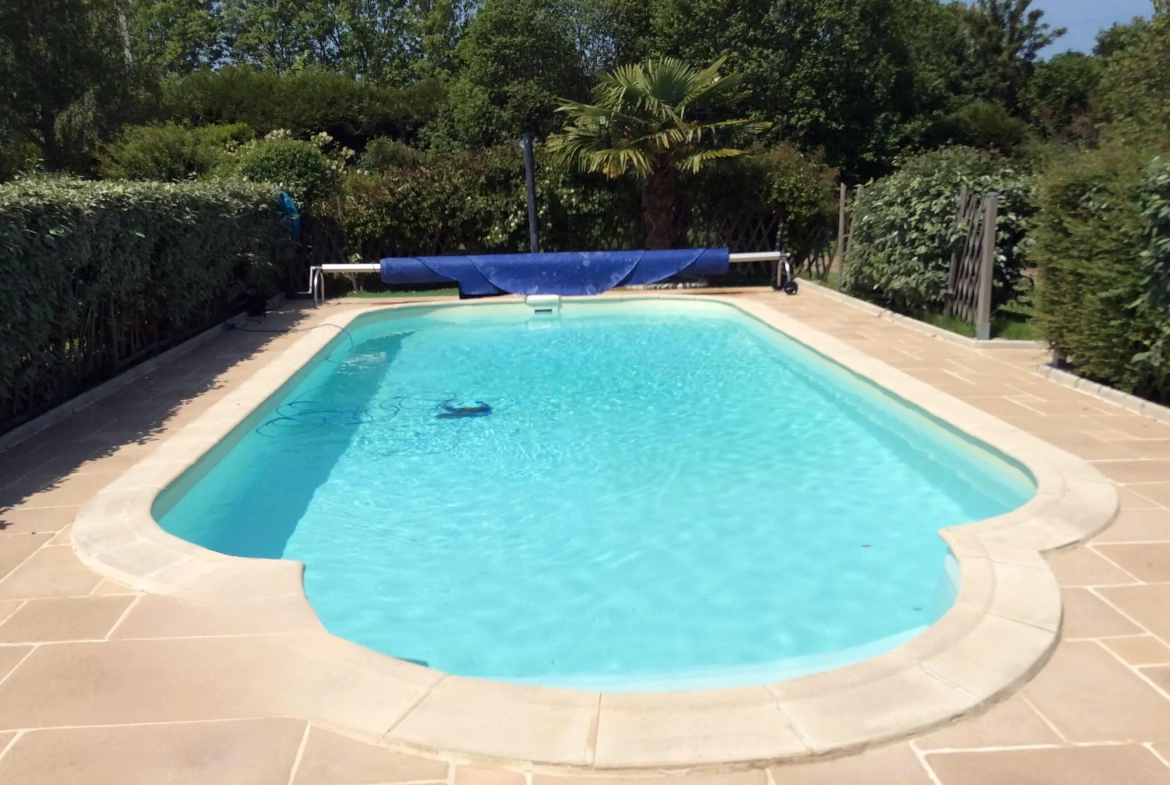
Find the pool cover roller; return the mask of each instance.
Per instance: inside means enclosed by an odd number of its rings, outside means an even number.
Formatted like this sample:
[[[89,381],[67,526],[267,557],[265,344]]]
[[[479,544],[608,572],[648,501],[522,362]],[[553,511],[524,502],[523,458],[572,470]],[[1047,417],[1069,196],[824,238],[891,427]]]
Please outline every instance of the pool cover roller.
[[[389,285],[457,284],[461,297],[476,297],[509,294],[543,294],[569,296],[596,295],[618,286],[651,284],[676,276],[707,276],[724,274],[729,270],[729,249],[688,249],[681,250],[544,253],[454,256],[428,256],[381,259],[381,279]]]

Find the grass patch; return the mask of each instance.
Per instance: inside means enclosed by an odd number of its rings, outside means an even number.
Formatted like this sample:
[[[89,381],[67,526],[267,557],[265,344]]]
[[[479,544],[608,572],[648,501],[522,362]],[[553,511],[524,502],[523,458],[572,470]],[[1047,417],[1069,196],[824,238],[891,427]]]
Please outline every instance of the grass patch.
[[[991,329],[992,338],[1026,341],[1043,340],[1038,326],[1033,320],[1033,307],[1014,303],[1010,303],[999,310],[992,318]],[[919,319],[924,322],[960,335],[972,338],[976,336],[975,326],[957,317],[930,314]]]
[[[397,290],[375,291],[352,291],[346,297],[360,299],[364,298],[411,297],[443,297],[458,296],[459,292],[458,288],[445,288],[441,289],[421,290]]]

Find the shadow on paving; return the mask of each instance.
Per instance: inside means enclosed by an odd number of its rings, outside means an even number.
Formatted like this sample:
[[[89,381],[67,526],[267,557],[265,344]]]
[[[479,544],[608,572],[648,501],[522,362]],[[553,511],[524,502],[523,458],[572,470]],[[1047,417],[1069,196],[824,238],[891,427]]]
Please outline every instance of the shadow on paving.
[[[229,386],[255,373],[249,362],[289,334],[309,331],[315,313],[311,303],[291,302],[261,318],[247,320],[241,329],[229,330],[86,406],[72,415],[0,453],[0,533],[12,525],[4,516],[23,504],[33,507],[70,507],[79,505],[152,450],[167,429],[185,425],[225,395]]]

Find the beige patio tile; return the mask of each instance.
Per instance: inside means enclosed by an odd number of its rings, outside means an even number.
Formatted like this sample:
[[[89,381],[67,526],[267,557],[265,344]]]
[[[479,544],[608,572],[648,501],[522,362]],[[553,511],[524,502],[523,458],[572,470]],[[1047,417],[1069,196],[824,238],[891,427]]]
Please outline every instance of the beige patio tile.
[[[1155,665],[1140,668],[1141,673],[1165,692],[1170,692],[1170,665]]]
[[[1107,477],[1121,484],[1160,483],[1170,478],[1170,460],[1148,459],[1128,461],[1097,461],[1092,464]]]
[[[1170,642],[1170,585],[1140,585],[1104,588],[1098,590],[1101,596],[1147,630],[1165,641]]]
[[[16,612],[25,601],[19,600],[4,600],[0,602],[0,624]]]
[[[87,597],[62,599],[36,599],[27,601],[21,609],[0,625],[0,643],[48,642],[74,640],[92,640],[104,638],[134,599],[133,597]]]
[[[743,771],[734,771],[714,773],[696,772],[669,774],[649,774],[645,776],[622,776],[618,775],[602,776],[576,775],[560,776],[533,774],[532,785],[767,785],[767,773],[763,768]]]
[[[1170,665],[1170,647],[1155,637],[1148,635],[1141,635],[1106,640],[1101,643],[1130,665],[1139,666],[1145,665],[1166,664]]]
[[[956,749],[1053,744],[1060,743],[1061,739],[1035,710],[1018,694],[977,717],[965,718],[947,727],[914,740],[914,745],[922,750]]]
[[[27,731],[0,761],[0,781],[24,785],[204,785],[285,785],[304,731],[304,721],[274,718],[227,722]]]
[[[19,534],[59,532],[75,519],[79,506],[51,508],[29,508],[19,507],[0,511],[0,534]]]
[[[1112,525],[1096,538],[1095,544],[1134,542],[1170,542],[1170,510],[1160,509],[1126,509],[1122,510],[1117,519]]]
[[[641,694],[607,694],[602,696],[596,735],[595,765],[602,767],[666,766],[698,763],[718,763],[719,759],[696,758],[696,750],[720,750],[722,760],[762,760],[803,753],[804,746],[797,734],[777,709],[775,697],[761,686],[717,691]]]
[[[533,688],[450,676],[439,682],[386,737],[388,742],[404,741],[410,743],[425,740],[433,744],[437,741],[445,747],[463,749],[469,752],[524,759],[536,759],[551,763],[585,763],[591,730],[595,726],[598,695],[566,690]]]
[[[489,769],[459,766],[454,770],[453,785],[525,785],[526,779],[523,774]]]
[[[1145,543],[1136,545],[1116,544],[1097,544],[1094,549],[1102,555],[1142,581],[1151,583],[1170,582],[1170,543]]]
[[[1083,747],[930,754],[926,760],[942,785],[1123,785],[1167,785],[1170,781],[1170,770],[1150,751],[1140,746],[1126,745],[1121,746]]]
[[[1170,740],[1170,702],[1097,644],[1090,642],[1065,642],[1058,649],[1050,662],[1022,692],[1028,701],[1054,725],[1067,740],[1078,743],[1108,741],[1118,742],[1131,741],[1139,742]]]
[[[1127,510],[1132,509],[1167,509],[1167,506],[1159,503],[1141,493],[1133,486],[1127,487],[1118,487],[1118,495],[1119,501],[1123,509]]]
[[[1047,560],[1060,585],[1065,587],[1111,585],[1136,583],[1135,578],[1112,564],[1087,548],[1082,547],[1046,555]]]
[[[24,645],[14,645],[10,646],[0,646],[0,682],[9,676],[18,666],[22,664],[28,654],[33,650],[34,646]]]
[[[22,598],[74,597],[87,595],[101,582],[101,576],[85,567],[70,548],[42,548],[0,581],[0,598]],[[34,535],[38,537],[49,537],[49,535]]]
[[[84,504],[98,491],[118,478],[122,472],[95,472],[71,475],[61,480],[55,487],[29,495],[22,503],[22,507],[31,508],[74,506]]]
[[[35,552],[53,536],[52,534],[0,534],[0,581],[8,575]]]
[[[770,768],[773,781],[779,785],[932,785],[932,781],[911,748],[906,743],[894,746],[871,750],[858,755],[827,761]]]
[[[242,615],[239,608],[219,607],[208,604],[200,604],[174,597],[146,594],[129,612],[112,637],[119,639],[154,638],[170,638],[271,633],[288,631],[297,627],[286,615]]]
[[[89,596],[101,596],[135,595],[141,593],[136,590],[112,580],[106,579],[97,585]]]
[[[1085,460],[1092,461],[1134,458],[1140,455],[1129,446],[1132,442],[1120,442],[1103,440],[1089,433],[1081,432],[1058,432],[1046,436],[1045,440]]]
[[[1170,426],[1150,418],[1131,413],[1126,413],[1119,416],[1098,418],[1103,426],[1115,430],[1119,430],[1136,439],[1170,439]]]
[[[1129,486],[1133,488],[1136,492],[1164,507],[1170,507],[1170,482],[1164,482],[1153,484],[1137,484]]]
[[[398,753],[314,727],[311,729],[292,785],[380,785],[392,783],[427,781],[446,781],[449,767],[446,762]]]
[[[68,643],[40,647],[0,687],[0,728],[13,728],[184,721],[238,718],[263,714],[265,709],[247,685],[251,669],[242,659],[240,647],[230,645],[234,639],[207,639],[194,642],[155,641],[145,642]]]
[[[1065,639],[1090,638],[1139,634],[1142,630],[1086,588],[1064,588],[1062,592],[1064,611],[1062,634]]]

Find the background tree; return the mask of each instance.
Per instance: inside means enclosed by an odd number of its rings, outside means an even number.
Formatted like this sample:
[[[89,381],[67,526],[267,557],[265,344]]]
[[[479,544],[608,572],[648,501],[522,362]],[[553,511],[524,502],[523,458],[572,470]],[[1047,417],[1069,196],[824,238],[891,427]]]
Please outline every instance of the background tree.
[[[1023,97],[1041,51],[1066,33],[1064,28],[1054,29],[1043,20],[1043,10],[1032,8],[1032,0],[978,0],[970,11],[966,30],[970,49],[966,64],[966,75],[975,95],[983,101],[997,101],[1016,117],[1024,114]]]
[[[718,119],[721,109],[724,113],[749,94],[736,90],[737,79],[720,77],[723,59],[700,71],[674,58],[660,58],[637,65],[620,67],[602,77],[593,91],[593,104],[568,101],[557,110],[571,119],[562,132],[550,137],[547,144],[553,156],[585,172],[603,173],[612,179],[628,173],[643,180],[643,214],[650,248],[673,248],[681,196],[680,173],[696,173],[718,160],[743,156],[743,148],[735,145],[735,133],[753,135],[767,129],[767,124],[741,119]]]

